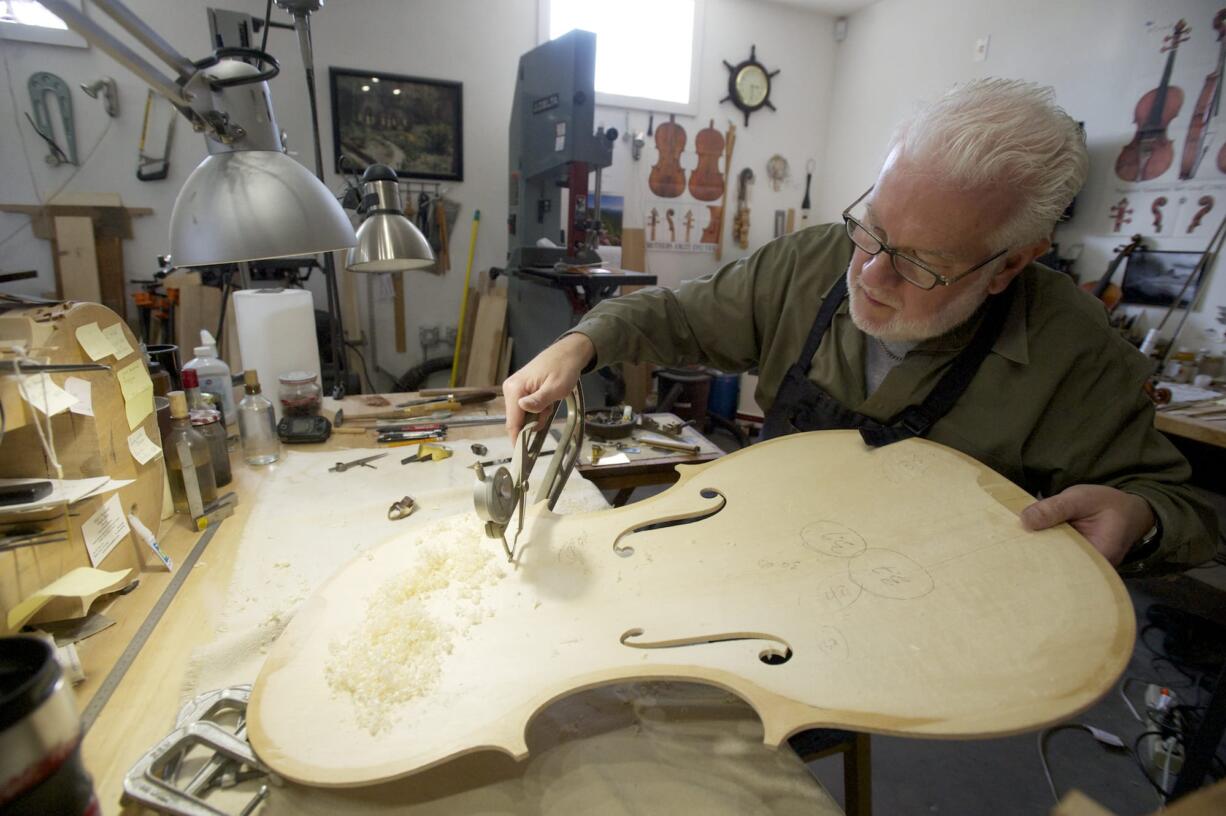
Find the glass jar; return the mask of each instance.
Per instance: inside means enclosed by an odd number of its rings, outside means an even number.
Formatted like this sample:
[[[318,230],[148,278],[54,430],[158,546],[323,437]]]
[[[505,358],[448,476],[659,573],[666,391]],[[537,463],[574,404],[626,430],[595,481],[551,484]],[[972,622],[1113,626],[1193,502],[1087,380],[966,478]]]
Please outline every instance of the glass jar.
[[[322,392],[316,373],[305,371],[291,371],[279,375],[279,398],[283,416],[307,416],[317,414],[321,406]]]
[[[210,457],[215,479],[215,485],[219,487],[229,484],[232,480],[232,473],[228,454],[227,435],[220,411],[204,408],[189,410],[192,428],[203,436],[209,447]]]

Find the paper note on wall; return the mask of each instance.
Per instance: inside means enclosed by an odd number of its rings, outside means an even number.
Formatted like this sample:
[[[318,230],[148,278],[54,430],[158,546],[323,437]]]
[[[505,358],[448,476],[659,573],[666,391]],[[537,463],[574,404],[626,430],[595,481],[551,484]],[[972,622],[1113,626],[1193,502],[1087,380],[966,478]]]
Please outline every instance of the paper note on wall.
[[[134,430],[153,410],[153,385],[142,360],[137,360],[116,371],[122,394],[125,400],[127,417],[130,430]]]
[[[92,360],[96,362],[114,354],[114,348],[108,339],[104,336],[97,323],[90,323],[76,329],[75,333],[78,341],[82,348]]]
[[[85,416],[94,416],[92,408],[92,390],[90,381],[75,377],[67,377],[64,383],[64,389],[76,399],[76,403],[68,407],[74,413]]]
[[[92,566],[97,567],[105,558],[129,532],[129,526],[122,509],[119,496],[115,494],[110,497],[81,527]]]
[[[145,464],[157,456],[161,454],[161,448],[154,441],[150,439],[143,427],[138,427],[128,438],[128,446],[134,458],[141,464]]]
[[[54,416],[69,409],[78,399],[57,385],[46,372],[35,375],[26,376],[21,379],[20,388],[22,395],[29,404],[48,416]]]
[[[103,330],[102,334],[112,349],[117,360],[121,360],[134,352],[133,348],[127,339],[123,329],[123,324],[117,323]]]

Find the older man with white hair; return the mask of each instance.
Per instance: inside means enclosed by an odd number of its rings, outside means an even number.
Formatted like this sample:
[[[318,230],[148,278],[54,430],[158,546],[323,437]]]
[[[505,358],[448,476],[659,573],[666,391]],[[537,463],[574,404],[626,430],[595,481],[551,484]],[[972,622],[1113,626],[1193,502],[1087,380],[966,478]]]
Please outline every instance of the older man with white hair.
[[[1153,427],[1153,408],[1141,390],[1151,364],[1109,326],[1103,308],[1063,276],[1032,262],[1046,251],[1057,219],[1085,181],[1089,163],[1083,135],[1048,89],[1020,81],[987,79],[957,87],[898,128],[876,182],[843,212],[843,224],[815,226],[773,241],[750,256],[676,289],[649,289],[600,304],[574,329],[505,381],[508,427],[515,434],[527,411],[539,412],[568,393],[583,371],[629,360],[674,365],[699,363],[733,371],[759,367],[758,403],[767,411],[763,436],[823,429],[858,429],[871,446],[919,435],[962,450],[1041,498],[1022,512],[1023,524],[1035,530],[1069,521],[1110,561],[1126,571],[1147,573],[1184,568],[1212,557],[1216,542],[1217,517],[1184,485],[1191,471],[1182,456]]]

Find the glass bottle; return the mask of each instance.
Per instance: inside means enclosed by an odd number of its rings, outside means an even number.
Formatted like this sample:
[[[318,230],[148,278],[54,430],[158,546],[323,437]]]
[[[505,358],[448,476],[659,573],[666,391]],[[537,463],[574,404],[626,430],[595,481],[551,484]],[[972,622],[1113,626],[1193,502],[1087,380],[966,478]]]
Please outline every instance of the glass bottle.
[[[204,437],[209,446],[212,465],[217,488],[224,486],[232,482],[232,475],[228,452],[227,435],[220,411],[206,408],[188,410],[193,428]]]
[[[216,486],[209,446],[203,436],[192,428],[185,394],[181,391],[173,391],[168,393],[171,415],[171,430],[163,445],[173,504],[176,512],[193,515],[193,502],[199,502],[199,511],[217,499]]]
[[[261,392],[258,374],[255,370],[249,369],[244,374],[246,395],[239,404],[238,409],[240,433],[244,457],[247,463],[253,465],[271,464],[280,458],[280,441],[277,435],[273,405]]]

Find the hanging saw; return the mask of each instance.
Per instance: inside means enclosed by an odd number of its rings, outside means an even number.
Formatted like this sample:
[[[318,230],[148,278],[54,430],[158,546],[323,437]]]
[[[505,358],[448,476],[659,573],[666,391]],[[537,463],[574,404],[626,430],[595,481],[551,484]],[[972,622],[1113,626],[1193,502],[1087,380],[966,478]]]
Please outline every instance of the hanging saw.
[[[513,562],[517,552],[518,537],[523,528],[528,496],[531,489],[530,476],[536,461],[544,455],[541,450],[560,405],[555,404],[549,414],[549,421],[537,429],[538,415],[528,414],[516,442],[510,466],[502,464],[490,476],[481,462],[472,465],[477,477],[474,487],[474,503],[477,514],[485,523],[485,533],[487,537],[501,540],[508,562]],[[559,443],[541,484],[532,500],[533,504],[546,500],[548,509],[552,510],[578,458],[583,442],[584,399],[581,384],[577,384],[566,400],[567,411],[566,424]],[[507,530],[517,509],[518,513],[517,527],[511,541],[507,541]]]
[[[146,146],[150,129],[150,121],[155,117],[155,109],[165,109],[157,101],[155,91],[149,90],[147,96],[140,140],[138,150],[138,164],[136,175],[139,181],[150,181],[166,179],[168,175],[169,162],[174,130],[177,119],[176,111],[171,107],[169,111],[164,148],[161,157],[149,156],[146,152]]]

